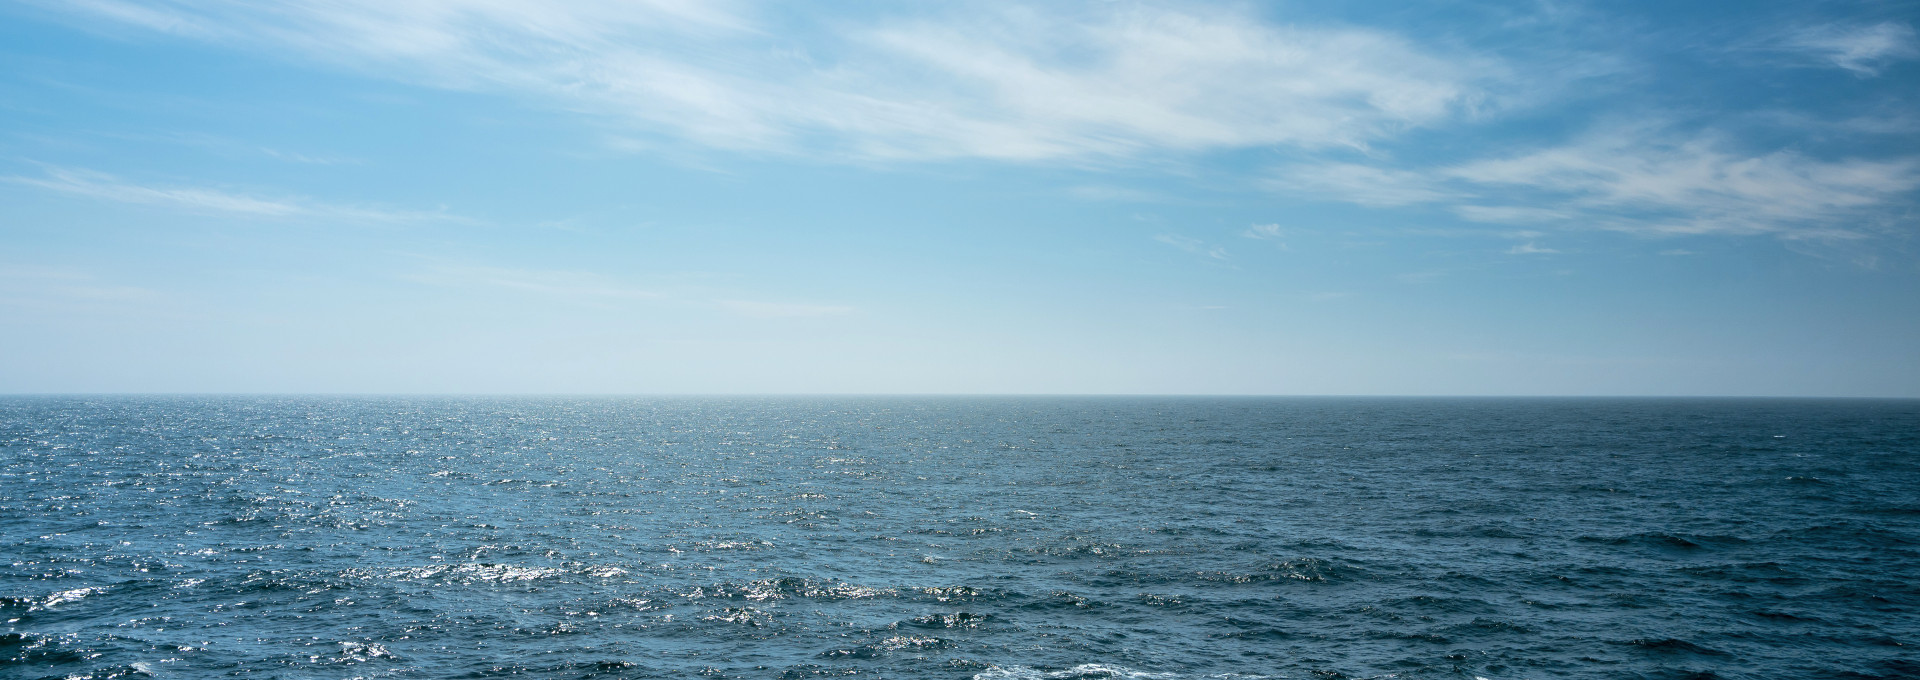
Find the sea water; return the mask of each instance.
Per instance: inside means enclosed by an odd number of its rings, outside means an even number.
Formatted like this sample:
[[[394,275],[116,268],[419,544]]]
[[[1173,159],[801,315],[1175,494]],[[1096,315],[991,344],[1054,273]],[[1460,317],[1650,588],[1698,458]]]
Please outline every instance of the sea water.
[[[1161,398],[492,398],[22,397],[0,399],[0,678],[57,678],[813,678],[1870,678],[1920,675],[1920,402],[1837,400]]]

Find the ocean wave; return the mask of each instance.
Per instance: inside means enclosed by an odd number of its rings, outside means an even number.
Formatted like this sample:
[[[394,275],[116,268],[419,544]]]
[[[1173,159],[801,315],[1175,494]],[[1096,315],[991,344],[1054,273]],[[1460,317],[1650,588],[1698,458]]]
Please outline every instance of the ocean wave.
[[[447,580],[468,583],[498,583],[531,581],[567,577],[581,577],[595,579],[611,579],[626,575],[630,572],[625,568],[607,565],[565,565],[560,567],[483,563],[457,563],[382,569],[351,569],[340,573],[344,578],[362,580],[408,581]]]
[[[167,676],[696,677],[1086,679],[1371,678],[1666,677],[1689,671],[1829,677],[1913,677],[1903,619],[1920,601],[1913,444],[1920,441],[1920,409],[1886,410],[1872,445],[1820,437],[1820,410],[1746,405],[1456,402],[983,400],[944,402],[766,400],[96,399],[71,403],[0,399],[0,519],[10,557],[0,565],[0,678],[130,674],[138,661]],[[1753,454],[1712,444],[1787,419],[1805,450]],[[820,451],[823,440],[859,446],[859,452]]]
[[[45,610],[62,605],[81,601],[89,596],[106,592],[109,587],[83,587],[59,591],[40,596],[14,596],[0,597],[0,607],[25,607],[30,613]]]
[[[1605,536],[1581,536],[1575,539],[1582,542],[1616,546],[1625,546],[1648,547],[1671,550],[1695,550],[1713,547],[1726,547],[1743,545],[1750,542],[1746,539],[1734,536],[1720,535],[1681,534],[1662,532],[1644,532],[1627,535]]]
[[[27,632],[9,632],[0,634],[0,661],[37,666],[74,663],[86,660],[89,655],[82,649],[76,649],[79,636],[73,634],[57,635]]]
[[[937,637],[896,635],[867,645],[861,645],[850,648],[837,649],[822,653],[821,657],[831,659],[839,658],[870,659],[879,657],[887,652],[903,650],[924,651],[947,649],[955,647],[955,642]]]
[[[1051,671],[1023,666],[993,666],[973,676],[974,680],[1180,680],[1187,678],[1205,678],[1211,680],[1264,680],[1270,676],[1229,673],[1198,676],[1188,676],[1175,673],[1139,671],[1122,666],[1102,663],[1087,663],[1064,669]]]
[[[781,577],[742,582],[728,582],[699,586],[680,594],[694,599],[715,598],[757,600],[775,600],[795,597],[827,601],[864,599],[895,596],[900,593],[896,589],[861,585],[832,580],[821,580],[799,577]]]
[[[910,619],[906,624],[914,627],[947,629],[964,628],[969,629],[978,628],[994,618],[988,614],[976,614],[965,612],[955,612],[940,614],[929,614]]]
[[[1673,654],[1686,654],[1710,656],[1727,656],[1726,652],[1709,648],[1676,638],[1637,638],[1614,643],[1619,645],[1632,647],[1653,652]]]
[[[1350,572],[1358,571],[1355,566],[1338,564],[1330,560],[1318,558],[1297,558],[1273,563],[1257,571],[1244,572],[1228,571],[1200,571],[1194,573],[1194,577],[1204,581],[1244,584],[1281,581],[1326,582],[1344,579]]]

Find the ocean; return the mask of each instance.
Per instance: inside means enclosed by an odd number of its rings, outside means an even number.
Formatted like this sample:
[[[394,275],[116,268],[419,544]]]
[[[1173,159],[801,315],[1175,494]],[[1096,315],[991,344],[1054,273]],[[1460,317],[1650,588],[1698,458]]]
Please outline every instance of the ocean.
[[[1875,400],[1033,397],[497,398],[490,397],[0,397],[0,678],[1157,678],[1915,678],[1920,664],[1920,402]]]

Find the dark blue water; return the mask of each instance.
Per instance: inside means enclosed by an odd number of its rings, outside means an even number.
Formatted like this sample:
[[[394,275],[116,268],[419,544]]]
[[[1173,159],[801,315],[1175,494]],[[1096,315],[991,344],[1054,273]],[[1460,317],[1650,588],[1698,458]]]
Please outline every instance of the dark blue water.
[[[0,677],[323,678],[533,677],[1224,678],[1836,678],[1920,676],[1920,401],[1055,398],[532,399],[340,398],[5,398],[0,415]]]

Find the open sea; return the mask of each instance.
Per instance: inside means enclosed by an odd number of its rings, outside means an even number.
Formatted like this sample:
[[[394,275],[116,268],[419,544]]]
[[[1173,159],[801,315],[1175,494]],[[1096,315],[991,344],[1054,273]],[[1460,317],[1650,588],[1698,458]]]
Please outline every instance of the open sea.
[[[912,397],[770,398],[0,397],[0,678],[1140,678],[1920,678],[1920,400]]]

